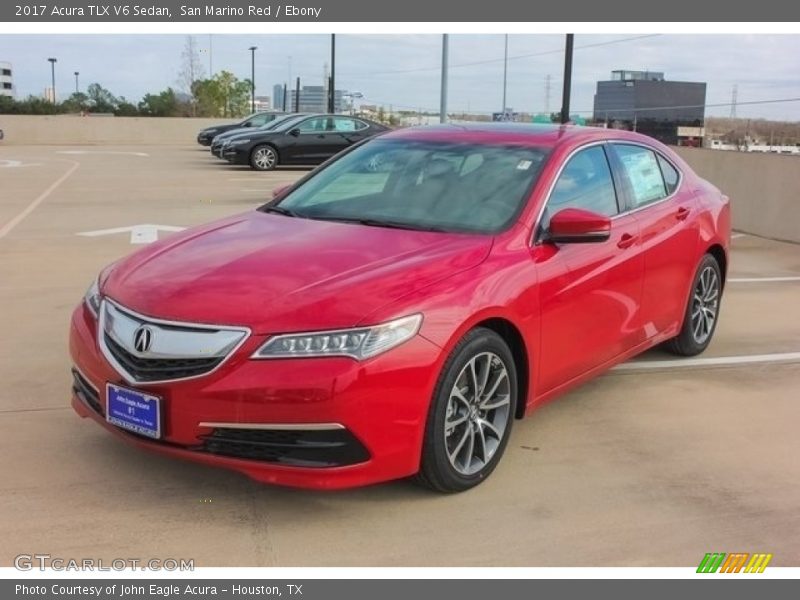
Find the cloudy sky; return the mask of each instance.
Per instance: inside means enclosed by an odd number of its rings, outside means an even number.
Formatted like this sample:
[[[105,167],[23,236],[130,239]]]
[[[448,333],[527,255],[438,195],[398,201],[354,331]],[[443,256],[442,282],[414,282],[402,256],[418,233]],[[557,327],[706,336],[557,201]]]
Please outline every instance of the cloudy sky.
[[[591,113],[596,80],[608,78],[612,69],[664,71],[668,80],[703,81],[708,83],[707,104],[730,103],[733,85],[738,86],[738,116],[800,120],[800,102],[746,105],[753,101],[800,98],[800,35],[639,35],[576,35],[572,112]],[[50,81],[49,57],[57,57],[57,87],[60,97],[74,90],[74,71],[79,71],[81,87],[97,81],[117,95],[137,102],[144,94],[177,85],[186,35],[85,35],[0,35],[0,60],[13,63],[18,96],[41,94]],[[363,93],[365,103],[391,105],[397,109],[439,110],[441,36],[431,35],[337,35],[337,87]],[[256,93],[271,96],[272,85],[299,76],[304,84],[321,84],[324,65],[329,59],[329,35],[225,35],[195,35],[206,74],[211,60],[212,71],[229,70],[242,78],[250,76],[249,46],[256,45]],[[510,35],[508,73],[508,107],[527,112],[556,111],[560,106],[563,65],[563,35]],[[450,41],[450,111],[492,112],[502,108],[503,35],[452,35]],[[708,108],[707,114],[728,116],[730,106]],[[547,107],[546,80],[550,76],[549,103]]]

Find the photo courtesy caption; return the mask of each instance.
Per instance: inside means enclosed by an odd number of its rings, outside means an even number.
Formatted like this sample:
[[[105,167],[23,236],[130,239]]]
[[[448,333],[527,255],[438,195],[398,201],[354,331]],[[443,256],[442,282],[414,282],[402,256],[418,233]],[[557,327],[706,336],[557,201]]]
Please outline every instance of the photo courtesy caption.
[[[142,595],[146,594],[164,597],[206,595],[217,595],[221,592],[228,593],[228,587],[233,595],[247,595],[282,596],[285,589],[288,596],[303,596],[302,584],[267,585],[239,585],[235,584],[226,587],[202,585],[202,586],[189,584],[180,586],[175,584],[167,585],[150,584],[149,586],[116,584],[108,585],[68,585],[64,584],[40,585],[15,584],[15,595],[32,595],[43,596],[49,594],[55,596],[113,596],[124,597],[128,595]]]

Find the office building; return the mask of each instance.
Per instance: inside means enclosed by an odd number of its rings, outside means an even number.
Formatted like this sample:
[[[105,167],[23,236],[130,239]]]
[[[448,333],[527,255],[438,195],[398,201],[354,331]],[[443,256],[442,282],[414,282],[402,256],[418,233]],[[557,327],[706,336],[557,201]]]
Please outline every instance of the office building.
[[[15,91],[13,83],[12,63],[0,61],[0,96],[15,97]]]

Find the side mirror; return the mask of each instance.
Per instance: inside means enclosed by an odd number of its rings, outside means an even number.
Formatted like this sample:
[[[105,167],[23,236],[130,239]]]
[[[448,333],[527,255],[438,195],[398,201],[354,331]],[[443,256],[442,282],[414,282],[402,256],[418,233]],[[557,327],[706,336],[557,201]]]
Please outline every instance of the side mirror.
[[[273,189],[272,194],[272,199],[276,199],[284,195],[292,186],[291,184],[286,184],[277,187]]]
[[[248,121],[243,124],[244,127],[251,127],[252,125],[252,123]]]
[[[587,243],[602,242],[609,239],[611,230],[611,221],[609,217],[591,211],[574,208],[567,208],[558,212],[551,218],[549,228],[545,236],[545,240],[555,243]]]
[[[288,133],[293,136],[296,137],[300,135],[300,130],[297,128],[291,129]]]

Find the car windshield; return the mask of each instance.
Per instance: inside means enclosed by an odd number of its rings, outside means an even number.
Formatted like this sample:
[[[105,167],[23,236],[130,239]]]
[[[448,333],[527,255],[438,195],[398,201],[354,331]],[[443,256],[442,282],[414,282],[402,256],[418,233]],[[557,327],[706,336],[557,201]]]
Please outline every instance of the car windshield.
[[[284,214],[315,219],[359,222],[368,225],[455,232],[495,233],[507,227],[518,213],[540,171],[547,150],[534,147],[442,142],[377,139],[353,150],[312,177],[280,201],[279,206]]]
[[[290,115],[287,119],[279,122],[272,130],[275,131],[287,131],[295,125],[301,121],[305,120],[309,115]]]
[[[303,116],[293,115],[283,115],[277,116],[274,120],[259,127],[260,130],[272,130],[277,129],[282,126],[290,122],[294,122],[300,120]]]

